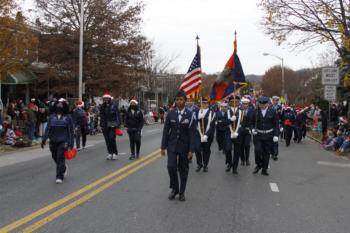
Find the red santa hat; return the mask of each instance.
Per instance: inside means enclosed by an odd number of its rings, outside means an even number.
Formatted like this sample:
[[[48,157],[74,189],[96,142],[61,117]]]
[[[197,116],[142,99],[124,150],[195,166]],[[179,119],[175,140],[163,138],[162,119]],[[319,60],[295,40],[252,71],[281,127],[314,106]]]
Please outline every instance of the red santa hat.
[[[112,99],[112,95],[110,91],[105,91],[102,97],[104,98],[108,98]]]
[[[84,102],[79,100],[77,100],[75,104],[76,104],[76,107],[83,108],[84,106]]]
[[[131,99],[129,103],[129,104],[134,103],[137,105],[138,105],[138,101],[134,99]]]

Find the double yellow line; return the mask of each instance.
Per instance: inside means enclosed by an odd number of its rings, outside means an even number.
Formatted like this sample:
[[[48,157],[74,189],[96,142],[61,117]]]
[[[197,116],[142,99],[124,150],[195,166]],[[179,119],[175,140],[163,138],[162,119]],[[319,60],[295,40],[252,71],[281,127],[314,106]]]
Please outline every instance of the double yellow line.
[[[98,194],[124,179],[130,175],[141,169],[147,165],[151,163],[160,157],[160,150],[158,150],[132,163],[82,188],[49,205],[38,210],[10,224],[0,228],[0,233],[5,233],[10,232],[33,220],[58,207],[63,205],[69,201],[93,189],[94,190],[84,195],[76,200],[65,206],[57,210],[51,214],[40,220],[28,226],[20,232],[26,233],[33,232],[39,228],[52,221],[69,211],[82,204],[89,200]],[[100,185],[101,187],[95,188]]]

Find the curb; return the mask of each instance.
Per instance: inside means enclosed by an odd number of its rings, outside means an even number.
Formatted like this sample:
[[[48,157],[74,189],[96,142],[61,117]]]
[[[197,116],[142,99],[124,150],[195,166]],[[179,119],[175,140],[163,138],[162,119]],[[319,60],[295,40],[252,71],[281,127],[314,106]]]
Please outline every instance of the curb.
[[[312,140],[321,144],[322,142],[322,141],[309,135],[306,136],[311,139],[312,139]]]

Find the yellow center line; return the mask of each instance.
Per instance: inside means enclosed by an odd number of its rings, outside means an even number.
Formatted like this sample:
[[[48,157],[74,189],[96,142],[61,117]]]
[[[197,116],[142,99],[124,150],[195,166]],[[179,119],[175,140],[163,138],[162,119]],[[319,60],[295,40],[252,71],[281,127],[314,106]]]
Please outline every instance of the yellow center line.
[[[117,177],[98,188],[91,192],[83,196],[71,203],[66,206],[59,209],[48,216],[27,227],[22,231],[20,232],[25,233],[29,233],[33,232],[38,229],[50,222],[61,216],[71,210],[86,202],[103,191],[109,188],[113,185],[120,182],[121,181],[130,175],[134,173],[161,157],[159,154],[151,159],[132,169]]]
[[[109,180],[131,168],[136,166],[141,163],[153,157],[157,156],[158,153],[159,155],[160,150],[156,150],[150,154],[145,157],[138,160],[132,163],[127,165],[120,169],[94,182],[68,195],[57,201],[46,206],[12,223],[1,228],[0,229],[0,233],[6,233],[11,231],[27,223],[44,214],[53,209],[58,207],[80,195],[81,195],[103,183]]]

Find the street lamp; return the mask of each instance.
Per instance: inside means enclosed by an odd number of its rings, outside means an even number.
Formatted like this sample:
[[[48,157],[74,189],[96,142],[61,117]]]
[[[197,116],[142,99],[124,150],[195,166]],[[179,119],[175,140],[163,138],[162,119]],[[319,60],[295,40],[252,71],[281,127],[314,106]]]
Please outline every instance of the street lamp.
[[[263,56],[272,56],[280,60],[281,61],[282,77],[282,95],[285,99],[286,101],[287,99],[287,94],[285,92],[285,82],[284,67],[284,59],[281,57],[277,56],[273,54],[267,53],[263,53]]]
[[[79,54],[79,100],[82,100],[82,92],[83,87],[82,83],[83,69],[83,40],[84,14],[84,2],[85,1],[81,0],[80,9],[80,35]]]

